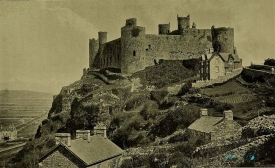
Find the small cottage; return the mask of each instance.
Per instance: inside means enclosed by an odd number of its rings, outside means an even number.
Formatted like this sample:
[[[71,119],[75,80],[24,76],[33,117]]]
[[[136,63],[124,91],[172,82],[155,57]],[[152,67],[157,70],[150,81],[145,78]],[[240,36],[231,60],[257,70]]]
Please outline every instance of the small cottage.
[[[94,129],[95,135],[91,136],[90,130],[76,130],[76,139],[71,139],[71,135],[68,133],[56,133],[55,138],[56,142],[56,146],[43,156],[39,160],[39,167],[44,168],[49,168],[58,167],[63,168],[67,167],[74,168],[117,168],[118,164],[123,152],[124,151],[106,137],[106,127],[98,126]]]
[[[200,118],[198,119],[188,127],[188,131],[191,137],[192,136],[198,137],[202,137],[207,141],[212,141],[220,139],[226,139],[235,135],[242,127],[237,122],[233,120],[233,112],[230,110],[224,111],[223,116],[224,117],[218,117],[208,116],[208,112],[207,109],[201,109],[200,112]]]

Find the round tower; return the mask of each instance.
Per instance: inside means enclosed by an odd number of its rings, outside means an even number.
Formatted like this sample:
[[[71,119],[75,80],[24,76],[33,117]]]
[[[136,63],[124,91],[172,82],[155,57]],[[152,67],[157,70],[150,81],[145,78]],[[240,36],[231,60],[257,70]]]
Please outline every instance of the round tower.
[[[178,30],[179,32],[183,32],[184,29],[189,28],[190,28],[190,15],[186,16],[188,17],[178,17],[177,15],[178,26]]]
[[[89,39],[89,69],[90,71],[93,67],[93,63],[95,58],[96,52],[97,54],[96,47],[96,41],[93,37],[93,39]]]
[[[121,30],[121,72],[124,73],[131,73],[144,69],[144,63],[143,63],[145,55],[146,48],[145,41],[146,41],[145,36],[145,29],[144,27],[136,26],[130,26],[126,24],[126,26],[122,27]],[[125,22],[127,23],[129,19]]]
[[[159,33],[160,34],[169,34],[170,32],[170,23],[168,24],[160,24],[158,25]]]
[[[232,28],[227,28],[225,27],[215,28],[213,25],[211,29],[212,37],[212,44],[215,52],[232,53],[234,53],[234,29]]]

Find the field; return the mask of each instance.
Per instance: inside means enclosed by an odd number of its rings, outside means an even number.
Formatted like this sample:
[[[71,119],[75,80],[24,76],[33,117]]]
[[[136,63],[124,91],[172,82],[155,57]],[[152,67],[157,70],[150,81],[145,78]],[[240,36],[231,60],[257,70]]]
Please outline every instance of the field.
[[[215,100],[226,103],[234,104],[248,102],[252,101],[256,99],[257,99],[256,94],[245,87],[232,80],[222,85],[214,87],[215,88],[205,88],[201,90],[201,93],[210,97],[211,97]]]

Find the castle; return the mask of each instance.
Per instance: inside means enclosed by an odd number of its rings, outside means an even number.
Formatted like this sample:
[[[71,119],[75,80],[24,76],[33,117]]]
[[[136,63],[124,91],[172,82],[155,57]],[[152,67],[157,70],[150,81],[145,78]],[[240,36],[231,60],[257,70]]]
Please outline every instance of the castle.
[[[89,70],[107,68],[115,68],[121,70],[122,73],[133,73],[141,70],[149,66],[155,65],[160,60],[184,60],[192,58],[199,58],[202,54],[206,54],[211,52],[228,53],[236,53],[236,49],[234,46],[234,28],[224,28],[226,27],[216,28],[213,26],[209,29],[196,29],[196,23],[190,24],[190,14],[186,17],[181,17],[177,16],[178,28],[179,29],[171,31],[170,28],[170,23],[166,24],[158,24],[158,34],[145,34],[145,27],[137,26],[137,18],[131,18],[126,20],[126,24],[121,29],[121,37],[117,39],[107,42],[107,32],[98,32],[98,38],[96,41],[94,38],[89,40]]]

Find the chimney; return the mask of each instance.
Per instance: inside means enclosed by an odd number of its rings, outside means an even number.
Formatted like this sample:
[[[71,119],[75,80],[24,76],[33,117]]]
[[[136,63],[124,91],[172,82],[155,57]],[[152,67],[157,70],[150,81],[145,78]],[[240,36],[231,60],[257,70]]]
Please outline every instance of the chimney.
[[[200,117],[204,116],[208,116],[208,110],[206,109],[200,109]]]
[[[76,139],[80,139],[87,140],[88,144],[90,141],[90,130],[76,130]]]
[[[223,119],[226,120],[233,120],[233,112],[231,110],[228,110],[224,111],[223,115]]]
[[[105,138],[107,138],[106,129],[106,125],[102,124],[104,123],[101,123],[97,124],[94,128],[94,135],[99,135]]]
[[[55,137],[56,144],[63,143],[69,147],[71,146],[71,137],[70,133],[57,133],[56,132]]]

